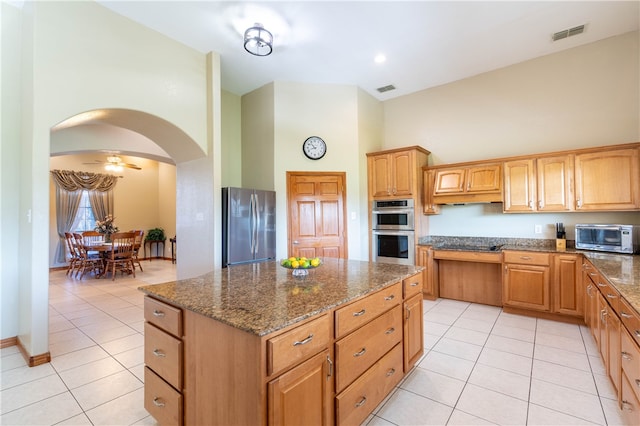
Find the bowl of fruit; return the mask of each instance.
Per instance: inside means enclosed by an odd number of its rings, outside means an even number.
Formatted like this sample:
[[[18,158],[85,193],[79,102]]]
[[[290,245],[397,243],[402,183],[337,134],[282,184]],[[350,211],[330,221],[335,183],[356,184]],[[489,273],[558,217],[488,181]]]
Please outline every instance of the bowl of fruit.
[[[308,275],[308,270],[317,268],[322,265],[320,258],[316,257],[315,258],[297,257],[290,257],[287,259],[283,259],[280,261],[280,265],[285,268],[292,270],[292,276],[304,276]]]

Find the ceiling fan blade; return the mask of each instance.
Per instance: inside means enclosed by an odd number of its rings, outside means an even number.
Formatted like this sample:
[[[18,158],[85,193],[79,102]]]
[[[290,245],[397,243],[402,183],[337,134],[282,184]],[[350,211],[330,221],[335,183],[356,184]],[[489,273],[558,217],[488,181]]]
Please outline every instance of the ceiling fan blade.
[[[134,164],[120,164],[121,166],[137,170],[141,170],[141,167],[138,166]]]

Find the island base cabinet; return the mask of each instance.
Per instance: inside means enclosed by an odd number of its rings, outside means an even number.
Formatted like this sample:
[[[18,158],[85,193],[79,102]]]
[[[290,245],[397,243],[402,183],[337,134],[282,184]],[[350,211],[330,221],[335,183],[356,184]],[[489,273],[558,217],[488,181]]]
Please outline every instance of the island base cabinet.
[[[415,364],[422,355],[424,351],[423,316],[423,299],[421,294],[417,294],[404,302],[404,325],[403,329],[404,333],[404,372],[407,373]]]
[[[174,389],[148,367],[144,368],[144,379],[145,383],[144,390],[144,407],[153,417],[159,425],[181,425],[183,420],[182,405],[182,395]]]
[[[317,355],[274,380],[268,383],[268,407],[269,425],[273,426],[296,425],[332,425],[332,363],[328,350]]]
[[[360,425],[393,388],[399,383],[403,376],[403,355],[402,344],[398,344],[341,393],[336,398],[336,425]]]
[[[621,407],[625,423],[629,425],[640,425],[640,403],[633,390],[633,385],[629,383],[628,378],[624,375],[622,376],[621,403]]]
[[[503,305],[540,311],[548,312],[550,308],[549,293],[549,267],[545,266],[527,265],[516,265],[508,264],[505,268],[505,276],[503,284]]]

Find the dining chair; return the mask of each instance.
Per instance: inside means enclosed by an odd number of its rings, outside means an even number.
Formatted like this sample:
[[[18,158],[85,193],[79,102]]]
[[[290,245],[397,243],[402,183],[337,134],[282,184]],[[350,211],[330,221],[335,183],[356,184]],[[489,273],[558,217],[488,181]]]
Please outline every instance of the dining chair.
[[[142,244],[143,244],[144,230],[132,230],[128,232],[133,232],[136,234],[135,239],[133,257],[133,262],[139,266],[141,272],[143,272],[143,270],[139,257],[139,250]]]
[[[79,263],[76,275],[80,274],[80,278],[81,280],[87,270],[94,273],[97,279],[101,275],[103,266],[103,260],[98,252],[92,253],[88,252],[83,234],[75,233],[74,232],[75,248],[79,255]]]
[[[111,235],[111,248],[110,250],[105,258],[105,274],[110,271],[112,276],[112,280],[115,280],[116,268],[122,272],[132,273],[135,279],[135,267],[133,257],[136,233],[132,232],[122,232],[120,233],[115,233]]]
[[[82,235],[86,246],[87,245],[97,244],[104,241],[104,235],[96,231],[84,231],[83,230]],[[90,250],[88,251],[92,254],[99,254],[99,253],[95,251]]]
[[[74,270],[78,265],[80,261],[80,255],[75,246],[75,240],[73,234],[69,232],[64,232],[65,238],[66,246],[68,254],[68,268],[66,274],[73,276]]]

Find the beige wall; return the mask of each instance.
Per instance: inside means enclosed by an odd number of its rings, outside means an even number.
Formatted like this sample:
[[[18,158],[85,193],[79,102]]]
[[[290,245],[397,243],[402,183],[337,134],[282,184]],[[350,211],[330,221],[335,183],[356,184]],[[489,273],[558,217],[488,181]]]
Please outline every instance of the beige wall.
[[[241,122],[241,97],[223,90],[221,94],[222,107],[221,111],[222,115],[222,144],[221,148],[222,160],[222,187],[242,187],[242,142],[241,137],[242,133]]]
[[[418,144],[431,152],[430,164],[442,164],[640,141],[640,53],[639,32],[634,32],[561,52],[384,102],[384,146],[388,148]],[[445,206],[440,215],[430,217],[429,231],[430,235],[456,235],[540,238],[554,238],[550,224],[561,221],[569,227],[568,237],[573,238],[573,224],[584,222],[601,222],[640,223],[639,213],[502,214],[502,204],[488,205]],[[537,224],[543,225],[544,234],[534,234]]]
[[[241,149],[242,161],[242,187],[265,190],[275,190],[274,181],[274,155],[275,135],[274,110],[275,106],[274,93],[274,83],[262,87],[242,96],[241,103],[242,126],[241,137],[242,145]]]
[[[146,233],[149,229],[159,227],[164,229],[168,239],[177,233],[175,229],[176,207],[176,167],[139,157],[121,156],[124,162],[133,163],[140,166],[143,170],[124,169],[119,175],[124,176],[118,182],[114,190],[114,214],[116,226],[122,231],[134,229],[142,229]],[[85,171],[96,173],[106,173],[100,166],[84,165],[83,163],[92,162],[97,159],[97,154],[84,154],[80,155],[68,155],[52,157],[50,161],[51,169]],[[56,208],[55,185],[52,178],[50,184],[50,239],[49,263],[51,267],[62,266],[56,262],[56,247],[57,239],[56,222],[57,218]],[[165,247],[163,256],[170,257],[170,247],[167,239]],[[156,252],[154,247],[154,256]]]

